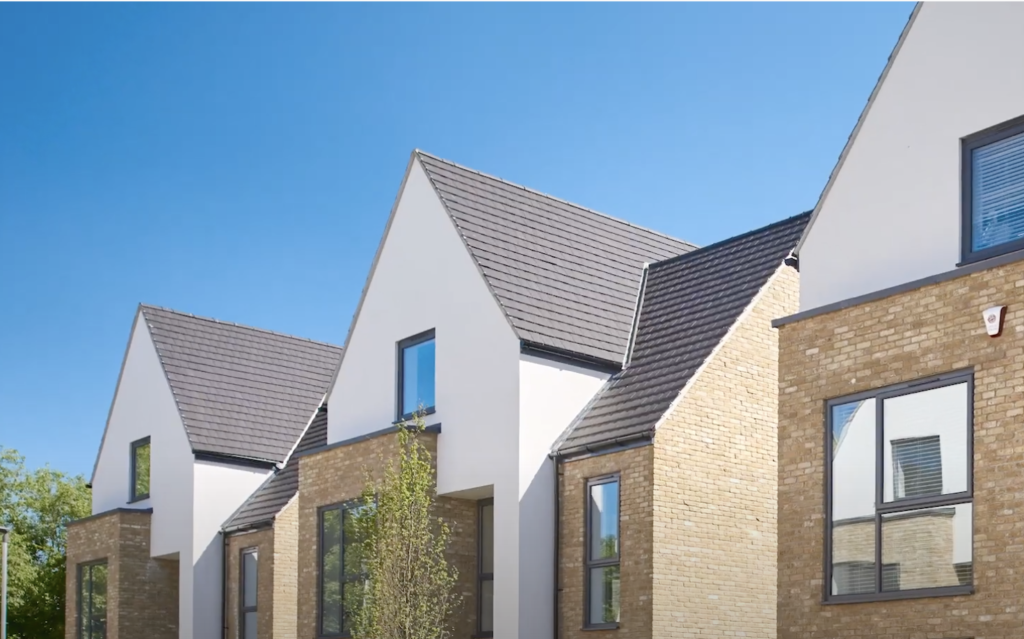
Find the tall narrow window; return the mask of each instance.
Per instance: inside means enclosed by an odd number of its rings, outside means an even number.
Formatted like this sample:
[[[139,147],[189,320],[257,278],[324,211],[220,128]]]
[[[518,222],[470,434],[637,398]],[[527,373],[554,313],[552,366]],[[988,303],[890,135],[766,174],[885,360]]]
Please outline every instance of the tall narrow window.
[[[429,414],[435,410],[435,347],[434,330],[430,330],[402,341],[398,345],[398,418],[408,419],[421,410]]]
[[[357,607],[361,602],[366,576],[360,552],[360,543],[352,516],[358,512],[359,504],[352,503],[325,507],[320,510],[320,578],[319,619],[320,637],[350,637],[352,619]]]
[[[254,548],[242,550],[241,559],[240,615],[241,625],[240,639],[257,639],[257,615],[258,557],[258,550]]]
[[[494,551],[494,510],[493,499],[479,501],[478,516],[478,631],[477,637],[489,637],[493,635],[494,583],[493,579]]]
[[[131,443],[131,469],[130,476],[131,492],[130,501],[134,502],[146,499],[150,496],[150,438],[147,437]]]
[[[108,569],[106,561],[93,563],[83,564],[78,567],[78,639],[105,639],[107,623],[107,583]]]
[[[972,581],[972,450],[973,379],[971,373],[956,373],[829,401],[827,434],[831,453],[826,466],[828,488],[827,527],[826,599],[836,602],[902,598],[970,592]]]
[[[1020,118],[965,138],[962,143],[962,240],[963,261],[973,261],[1024,248],[1024,118]]]
[[[593,479],[587,482],[586,535],[586,587],[585,626],[590,628],[617,627],[620,615],[620,555],[619,532],[619,479],[617,475]]]

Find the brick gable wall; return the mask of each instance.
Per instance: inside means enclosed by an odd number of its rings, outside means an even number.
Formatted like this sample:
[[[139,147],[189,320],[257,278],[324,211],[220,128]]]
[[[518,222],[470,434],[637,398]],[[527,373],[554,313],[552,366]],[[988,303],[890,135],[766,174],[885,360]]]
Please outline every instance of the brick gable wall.
[[[782,326],[780,330],[779,587],[779,639],[963,639],[1018,638],[1024,636],[1024,612],[1019,595],[1024,566],[1021,515],[1024,511],[1024,349],[1024,263],[1018,262]],[[823,605],[824,480],[824,401],[832,398],[965,368],[974,369],[974,490],[973,595],[871,603]],[[981,311],[993,305],[1008,305],[1003,334],[996,339],[986,336]]]

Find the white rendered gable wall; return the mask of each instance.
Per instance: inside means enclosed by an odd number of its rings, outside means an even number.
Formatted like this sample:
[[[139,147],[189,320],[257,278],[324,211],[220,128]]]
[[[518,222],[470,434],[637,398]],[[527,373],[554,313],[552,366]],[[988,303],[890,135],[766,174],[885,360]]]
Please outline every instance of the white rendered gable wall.
[[[800,309],[805,310],[955,269],[960,259],[960,139],[1024,114],[1024,3],[926,3],[922,5],[800,250]]]

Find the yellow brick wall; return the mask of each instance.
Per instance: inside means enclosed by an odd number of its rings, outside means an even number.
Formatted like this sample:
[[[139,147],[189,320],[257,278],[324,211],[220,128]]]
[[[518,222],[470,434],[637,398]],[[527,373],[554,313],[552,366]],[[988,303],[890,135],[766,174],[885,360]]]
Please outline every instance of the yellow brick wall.
[[[319,548],[318,511],[320,507],[352,500],[361,496],[368,475],[379,478],[384,467],[393,458],[396,448],[395,435],[387,434],[301,458],[298,509],[298,617],[297,636],[301,639],[315,639],[317,635],[318,569]],[[463,597],[463,603],[453,621],[453,639],[469,639],[476,629],[476,516],[476,502],[442,497],[437,500],[439,515],[447,521],[452,530],[448,557],[459,573],[457,590]],[[426,433],[419,436],[432,455],[436,455],[436,434]]]
[[[647,445],[618,452],[565,461],[559,465],[560,532],[559,547],[559,615],[560,639],[599,639],[604,637],[619,639],[650,639],[652,635],[651,617],[652,573],[652,530],[653,526],[652,491],[653,446]],[[585,508],[587,479],[620,473],[620,622],[617,630],[584,630],[585,564]]]
[[[775,638],[776,608],[777,365],[778,338],[770,320],[796,311],[799,279],[795,269],[781,267],[751,309],[695,378],[656,432],[654,443],[653,501],[655,525],[653,531],[653,636],[658,638],[719,637]]]
[[[114,511],[107,514],[73,523],[68,527],[65,623],[65,637],[71,639],[77,638],[77,607],[78,565],[106,559],[108,566],[107,605],[107,639],[178,639],[178,562],[150,559],[150,513]]]
[[[1024,637],[1024,608],[1019,600],[1024,573],[1023,515],[1024,510],[1024,347],[1024,265],[1019,262],[782,326],[780,330],[779,587],[779,639],[831,639],[860,637],[874,639],[987,639]],[[974,368],[974,595],[915,599],[878,603],[822,605],[824,517],[824,403],[827,399],[969,367]],[[981,310],[1004,303],[1008,308],[1003,335],[995,339],[985,335]]]
[[[274,589],[273,612],[273,639],[295,639],[297,624],[297,597],[298,537],[298,500],[296,496],[278,515],[274,524]]]

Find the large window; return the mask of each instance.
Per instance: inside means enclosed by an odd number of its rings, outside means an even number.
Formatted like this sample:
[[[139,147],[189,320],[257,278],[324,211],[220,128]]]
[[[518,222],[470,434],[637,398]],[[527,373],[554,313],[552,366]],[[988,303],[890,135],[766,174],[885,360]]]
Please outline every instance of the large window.
[[[107,623],[107,587],[108,567],[106,561],[78,565],[78,639],[105,639]]]
[[[614,475],[587,481],[586,533],[586,585],[585,626],[590,628],[617,627],[620,613],[620,554],[619,531],[619,477]]]
[[[321,637],[350,637],[352,617],[357,607],[361,603],[366,576],[361,559],[359,540],[354,525],[353,515],[358,512],[359,504],[351,503],[325,507],[320,510],[320,546],[319,633]]]
[[[960,372],[839,399],[828,402],[827,447],[827,526],[826,599],[833,602],[876,600],[965,593],[972,591],[973,539],[972,495],[973,379],[970,372]]]
[[[494,583],[493,579],[494,551],[494,512],[493,499],[479,501],[478,514],[478,619],[477,637],[488,637],[493,636]]]
[[[240,596],[240,639],[257,639],[257,611],[258,561],[258,549],[250,548],[242,551],[241,555]]]
[[[131,490],[130,501],[134,502],[146,499],[150,496],[150,438],[146,437],[131,444],[131,462],[130,482]]]
[[[1024,117],[965,138],[962,143],[962,257],[964,261],[973,261],[1024,248]]]
[[[435,406],[435,340],[434,331],[430,330],[402,341],[398,345],[398,419],[408,419],[420,410],[428,414],[434,412]]]

